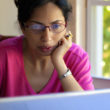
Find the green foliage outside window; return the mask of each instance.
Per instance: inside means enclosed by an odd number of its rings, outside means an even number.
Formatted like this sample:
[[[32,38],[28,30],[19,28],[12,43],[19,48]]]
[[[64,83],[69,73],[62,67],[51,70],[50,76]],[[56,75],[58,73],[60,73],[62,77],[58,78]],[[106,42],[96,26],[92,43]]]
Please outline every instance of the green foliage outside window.
[[[106,77],[110,77],[110,6],[106,6],[103,8],[104,12],[103,15],[104,13],[103,24],[103,75]]]

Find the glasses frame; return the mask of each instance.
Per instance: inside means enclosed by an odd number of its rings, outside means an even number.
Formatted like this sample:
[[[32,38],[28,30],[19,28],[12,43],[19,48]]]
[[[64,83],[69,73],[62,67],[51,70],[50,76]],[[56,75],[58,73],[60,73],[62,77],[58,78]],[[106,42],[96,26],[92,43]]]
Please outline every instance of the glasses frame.
[[[50,31],[54,33],[60,33],[64,31],[67,26],[67,21],[65,24],[61,23],[55,23],[58,24],[64,25],[64,29],[62,31],[58,32],[56,32],[52,31],[51,26],[49,26],[41,24],[42,25],[45,27],[44,30],[40,31],[42,32],[45,31],[46,28],[49,28]],[[33,25],[30,25],[24,24],[24,27],[29,29],[31,30],[33,29],[29,27]],[[34,23],[37,24],[39,23]],[[38,33],[40,33],[39,31]]]

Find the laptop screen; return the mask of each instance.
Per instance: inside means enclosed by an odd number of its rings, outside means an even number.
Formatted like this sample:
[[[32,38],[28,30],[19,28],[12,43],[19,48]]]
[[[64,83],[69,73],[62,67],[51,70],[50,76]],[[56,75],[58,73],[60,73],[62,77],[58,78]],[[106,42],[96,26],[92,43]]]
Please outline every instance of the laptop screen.
[[[51,94],[47,95],[31,96],[22,97],[10,98],[6,98],[0,99],[0,110],[110,110],[110,89],[106,89],[104,90],[89,91],[79,92],[71,92],[65,93]]]

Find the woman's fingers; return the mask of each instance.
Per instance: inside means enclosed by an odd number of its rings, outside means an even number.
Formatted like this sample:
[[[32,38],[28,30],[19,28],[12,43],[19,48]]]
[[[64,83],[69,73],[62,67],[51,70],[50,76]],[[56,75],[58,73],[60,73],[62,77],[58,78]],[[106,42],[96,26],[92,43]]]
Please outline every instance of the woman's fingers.
[[[58,46],[62,46],[60,45],[67,43],[68,45],[68,42],[72,42],[72,34],[70,30],[65,36],[66,37],[64,37],[58,42]]]

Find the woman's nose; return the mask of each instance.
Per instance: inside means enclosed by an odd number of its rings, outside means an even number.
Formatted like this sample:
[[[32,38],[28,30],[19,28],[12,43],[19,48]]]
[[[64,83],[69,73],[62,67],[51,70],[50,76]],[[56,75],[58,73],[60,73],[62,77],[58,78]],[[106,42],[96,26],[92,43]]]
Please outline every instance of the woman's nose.
[[[52,33],[49,28],[46,28],[42,33],[42,37],[41,38],[43,42],[46,42],[51,41],[52,36],[51,38],[52,34]]]

